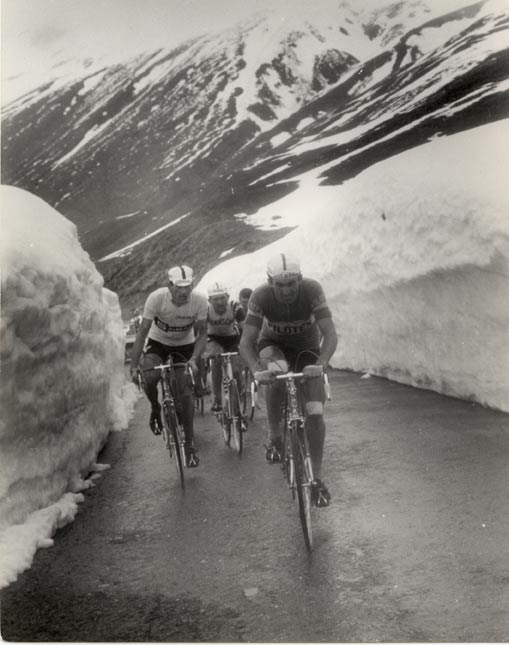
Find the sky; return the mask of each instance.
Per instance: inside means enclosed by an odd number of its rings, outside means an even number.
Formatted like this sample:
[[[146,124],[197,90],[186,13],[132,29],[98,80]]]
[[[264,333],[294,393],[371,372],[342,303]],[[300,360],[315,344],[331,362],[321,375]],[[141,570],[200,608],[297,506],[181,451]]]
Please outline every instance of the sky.
[[[313,8],[325,12],[329,6],[338,4],[339,0],[316,0],[311,4],[306,0],[1,0],[2,103],[6,103],[21,92],[27,91],[48,79],[52,65],[70,57],[102,57],[105,62],[123,60],[136,53],[164,45],[172,47],[188,38],[227,27],[258,11],[267,12],[268,7],[283,15]],[[440,7],[441,12],[468,4],[468,0],[426,0],[431,7]],[[354,7],[379,7],[390,2],[378,0],[355,0]],[[17,77],[16,83],[8,82]]]

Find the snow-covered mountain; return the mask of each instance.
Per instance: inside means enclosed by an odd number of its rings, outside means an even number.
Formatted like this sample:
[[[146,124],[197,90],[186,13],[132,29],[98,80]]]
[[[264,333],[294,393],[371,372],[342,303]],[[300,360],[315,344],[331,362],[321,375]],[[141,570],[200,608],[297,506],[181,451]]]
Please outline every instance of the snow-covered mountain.
[[[498,0],[481,1],[445,15],[434,15],[424,1],[409,2],[396,2],[370,12],[360,12],[345,2],[323,2],[305,13],[256,16],[238,27],[208,37],[196,38],[172,50],[161,48],[116,65],[94,68],[71,80],[66,74],[8,104],[3,111],[2,180],[35,193],[76,223],[83,246],[98,263],[109,287],[119,292],[122,303],[142,301],[147,292],[160,284],[169,260],[191,262],[201,275],[217,263],[223,251],[237,255],[259,248],[284,235],[295,222],[274,220],[267,226],[253,226],[243,214],[250,214],[294,191],[303,172],[319,168],[317,186],[343,183],[374,163],[432,139],[507,117],[507,4]]]

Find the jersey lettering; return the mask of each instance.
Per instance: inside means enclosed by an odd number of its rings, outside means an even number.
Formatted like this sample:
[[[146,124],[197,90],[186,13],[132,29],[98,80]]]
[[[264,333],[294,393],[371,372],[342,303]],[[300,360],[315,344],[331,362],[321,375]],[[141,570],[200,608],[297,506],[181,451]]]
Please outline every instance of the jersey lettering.
[[[287,322],[275,322],[267,320],[267,324],[270,329],[277,334],[300,334],[304,332],[311,327],[313,323],[311,320],[305,321],[300,321],[295,323]]]
[[[178,326],[171,326],[166,323],[162,322],[157,316],[153,319],[156,326],[166,332],[184,332],[189,330],[193,326],[193,322],[184,325]]]

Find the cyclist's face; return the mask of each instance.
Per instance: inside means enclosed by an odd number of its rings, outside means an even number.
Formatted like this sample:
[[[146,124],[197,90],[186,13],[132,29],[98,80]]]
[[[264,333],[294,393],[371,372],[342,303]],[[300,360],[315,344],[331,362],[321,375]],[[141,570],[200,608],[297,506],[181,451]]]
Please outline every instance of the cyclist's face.
[[[272,283],[276,299],[283,304],[291,304],[297,300],[299,288],[299,283],[297,279],[285,280],[276,280]]]
[[[249,298],[241,298],[243,297],[239,298],[239,302],[245,311],[247,312],[248,306]]]
[[[220,296],[215,296],[208,298],[215,312],[219,314],[222,314],[226,312],[228,300],[228,296],[224,295],[218,295]]]
[[[178,306],[185,304],[189,301],[192,289],[192,285],[184,286],[179,286],[171,283],[169,287],[172,298],[172,302]]]

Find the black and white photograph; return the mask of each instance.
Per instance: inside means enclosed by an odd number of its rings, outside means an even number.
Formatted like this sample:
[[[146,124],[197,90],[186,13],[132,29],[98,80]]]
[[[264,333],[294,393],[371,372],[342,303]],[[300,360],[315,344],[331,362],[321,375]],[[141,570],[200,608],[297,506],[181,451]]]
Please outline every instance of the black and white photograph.
[[[5,643],[507,643],[509,632],[509,0],[0,0],[1,31],[0,346],[0,635]]]

